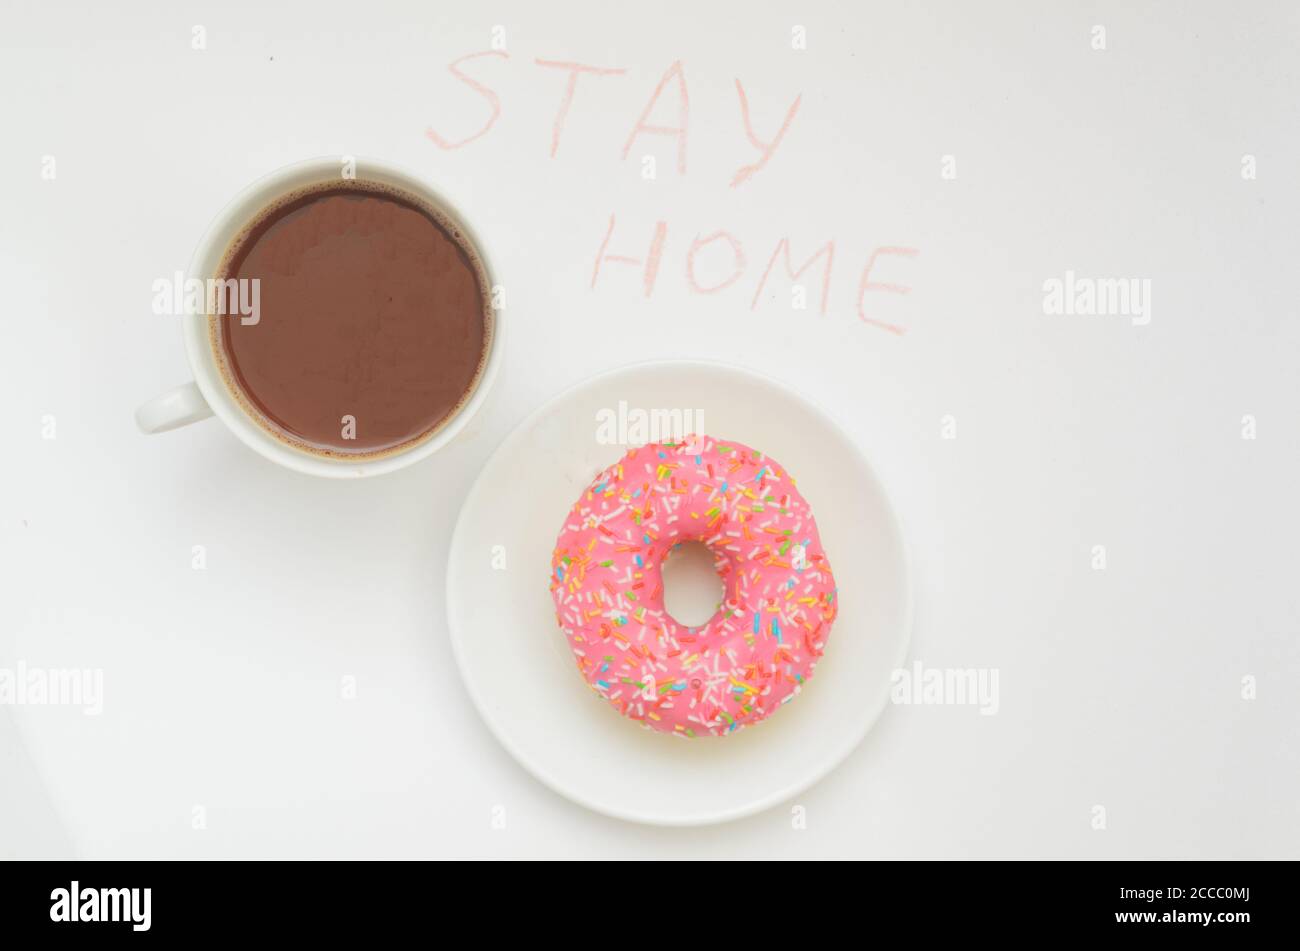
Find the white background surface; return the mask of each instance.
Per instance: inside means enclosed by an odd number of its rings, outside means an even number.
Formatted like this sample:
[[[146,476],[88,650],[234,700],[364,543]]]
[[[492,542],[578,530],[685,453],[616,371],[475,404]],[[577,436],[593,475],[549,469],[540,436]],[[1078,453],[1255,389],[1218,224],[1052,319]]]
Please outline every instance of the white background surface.
[[[0,373],[6,430],[0,521],[0,664],[103,668],[106,709],[97,719],[65,706],[0,710],[0,855],[165,856],[1296,856],[1300,851],[1297,533],[1296,245],[1300,20],[1292,4],[1077,4],[1062,8],[787,4],[582,5],[560,16],[534,4],[444,5],[351,4],[22,5],[5,2],[0,47],[4,148],[0,150],[0,281],[6,305]],[[633,826],[587,813],[534,783],[493,741],[460,687],[444,626],[442,577],[457,506],[492,447],[525,412],[564,386],[609,366],[674,355],[726,358],[777,375],[836,412],[881,475],[901,515],[917,581],[913,657],[928,665],[998,668],[1002,695],[996,717],[969,707],[893,707],[845,765],[801,798],[808,828],[792,830],[790,804],[727,826],[679,831]],[[212,421],[156,438],[134,432],[134,405],[189,377],[177,326],[150,311],[151,282],[183,267],[209,218],[248,181],[292,160],[334,152],[379,155],[417,170],[457,199],[487,240],[508,295],[509,344],[497,393],[469,436],[422,465],[376,481],[342,485],[278,470]],[[1152,281],[1152,320],[1043,316],[1041,283],[1066,272]],[[779,238],[789,236],[797,261],[836,240],[828,315],[791,309],[783,275],[751,311],[756,284]],[[680,58],[691,96],[686,175],[678,175],[674,140],[646,135],[621,150],[664,70]],[[738,283],[711,296],[689,290],[685,262],[692,238],[722,229],[742,242],[748,266]],[[500,119],[480,140],[441,151],[423,130],[460,140],[484,126],[488,104],[446,70],[451,60],[489,48],[494,24],[504,26],[509,57],[472,60],[463,68],[500,96]],[[728,181],[758,155],[746,140],[733,80],[743,81],[759,137],[768,139],[799,92],[802,106],[770,164],[737,189]],[[642,257],[656,220],[668,222],[662,269],[648,299],[637,268],[608,263],[592,289],[592,265],[613,213],[611,252]],[[907,327],[900,338],[856,319],[857,282],[873,247],[914,246],[917,258],[883,258],[873,279],[911,286],[910,295],[867,292],[868,315]],[[581,81],[555,159],[548,152],[566,74],[537,67],[537,58],[626,68],[626,75]],[[340,700],[341,677],[357,677],[358,699]],[[191,570],[192,545],[207,546],[207,570]],[[641,155],[658,157],[658,179],[642,179]],[[673,122],[673,98],[665,95],[652,121]],[[727,263],[701,253],[702,282]],[[1240,699],[1244,675],[1257,677],[1258,700]],[[1108,569],[1092,570],[1092,546],[1106,545]],[[807,50],[791,50],[792,26],[806,26]],[[942,156],[956,156],[957,180],[940,178]],[[1245,414],[1257,417],[1258,439],[1240,438]],[[1258,179],[1241,178],[1246,153],[1258,157]],[[193,25],[207,27],[207,49],[191,49]],[[56,157],[57,179],[40,178],[44,155]],[[1091,48],[1095,24],[1106,26],[1107,50]],[[941,417],[951,414],[958,438],[941,439]],[[1092,829],[1093,806],[1106,807],[1107,829]]]

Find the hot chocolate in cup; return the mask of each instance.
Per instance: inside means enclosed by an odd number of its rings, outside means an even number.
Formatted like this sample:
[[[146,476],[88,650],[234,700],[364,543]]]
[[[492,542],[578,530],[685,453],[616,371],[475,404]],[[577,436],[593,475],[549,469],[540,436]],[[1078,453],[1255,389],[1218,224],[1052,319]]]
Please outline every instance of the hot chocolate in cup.
[[[185,340],[196,381],[159,396],[136,412],[143,431],[162,432],[214,414],[261,454],[301,471],[328,476],[363,476],[392,470],[427,456],[454,437],[481,406],[500,358],[500,314],[494,309],[491,270],[481,242],[451,205],[420,179],[383,162],[320,158],[286,168],[252,185],[217,217],[195,254],[189,275],[204,282],[203,304],[183,316]]]

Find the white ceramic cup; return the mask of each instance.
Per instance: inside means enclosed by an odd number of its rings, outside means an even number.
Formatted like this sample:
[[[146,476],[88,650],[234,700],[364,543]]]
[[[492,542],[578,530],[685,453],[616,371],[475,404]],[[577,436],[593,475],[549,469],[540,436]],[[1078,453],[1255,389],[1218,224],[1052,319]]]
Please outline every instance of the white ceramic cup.
[[[210,340],[207,315],[192,312],[180,317],[187,354],[194,380],[165,392],[139,407],[134,416],[142,433],[162,433],[215,415],[244,443],[271,460],[303,473],[330,477],[355,478],[391,472],[428,457],[456,437],[484,403],[497,372],[502,352],[502,314],[496,309],[485,364],[473,391],[457,412],[430,437],[402,451],[380,457],[351,460],[311,453],[276,438],[247,414],[224,382]],[[305,186],[343,178],[344,159],[337,156],[312,159],[281,168],[248,186],[217,215],[199,244],[185,277],[203,280],[214,277],[228,247],[257,213],[285,194]],[[391,185],[428,201],[451,221],[477,252],[490,288],[497,284],[485,244],[450,202],[423,180],[386,162],[351,157],[357,179]]]

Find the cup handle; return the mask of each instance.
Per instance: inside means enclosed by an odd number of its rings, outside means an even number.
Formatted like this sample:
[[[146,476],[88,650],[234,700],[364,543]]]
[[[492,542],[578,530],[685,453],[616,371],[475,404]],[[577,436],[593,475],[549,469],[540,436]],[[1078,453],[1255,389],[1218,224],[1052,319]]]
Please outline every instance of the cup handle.
[[[135,412],[135,419],[140,431],[146,434],[154,434],[172,430],[211,417],[214,413],[193,381],[169,390],[141,405]]]

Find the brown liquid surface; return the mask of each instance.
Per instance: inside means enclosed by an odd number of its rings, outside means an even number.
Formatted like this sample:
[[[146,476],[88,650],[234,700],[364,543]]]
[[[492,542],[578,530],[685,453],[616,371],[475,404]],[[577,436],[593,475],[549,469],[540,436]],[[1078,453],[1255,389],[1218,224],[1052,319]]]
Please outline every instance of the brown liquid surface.
[[[220,277],[260,280],[260,322],[245,326],[236,315],[216,318],[225,369],[263,424],[291,442],[325,454],[374,454],[405,445],[436,429],[466,400],[482,370],[490,337],[489,308],[482,270],[453,233],[416,199],[358,181],[312,190],[263,212],[227,254]],[[355,438],[344,438],[345,417],[355,418]]]

